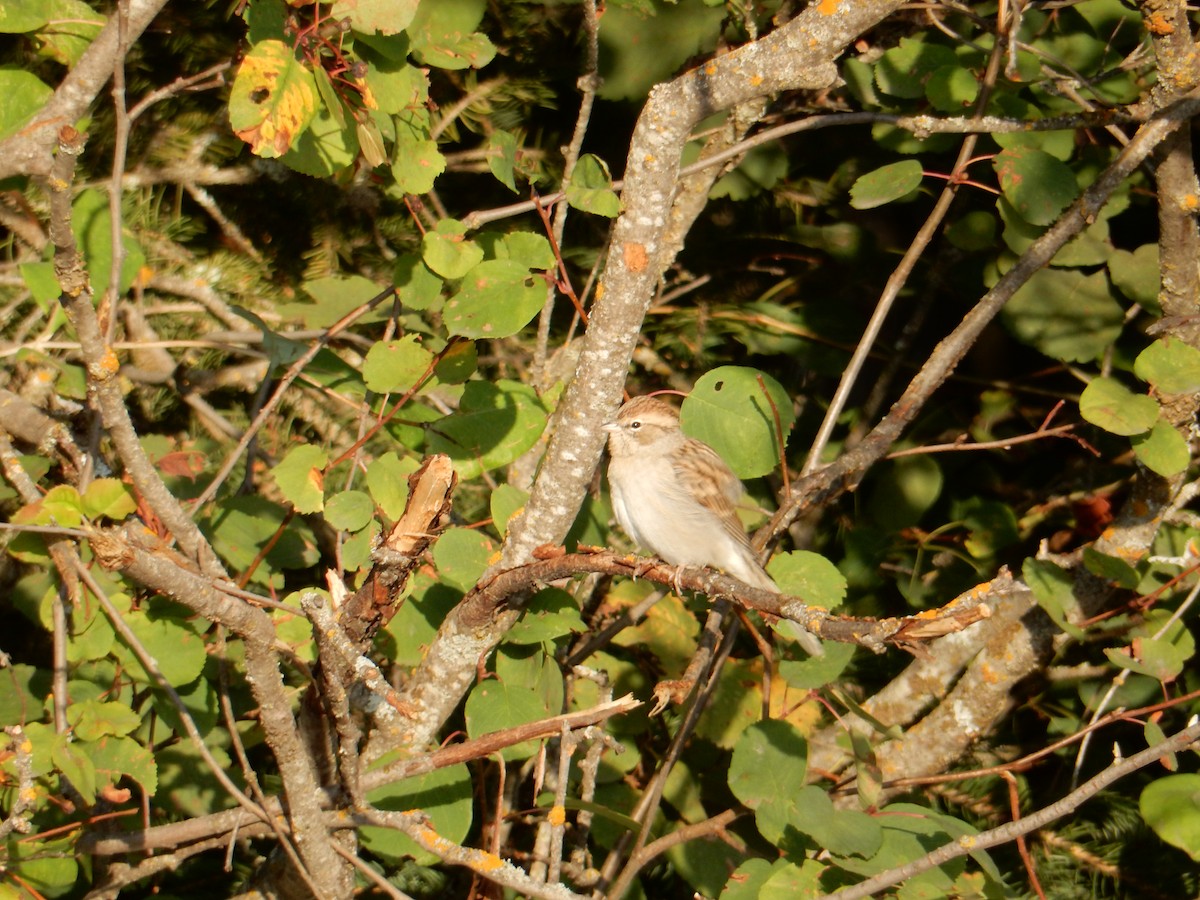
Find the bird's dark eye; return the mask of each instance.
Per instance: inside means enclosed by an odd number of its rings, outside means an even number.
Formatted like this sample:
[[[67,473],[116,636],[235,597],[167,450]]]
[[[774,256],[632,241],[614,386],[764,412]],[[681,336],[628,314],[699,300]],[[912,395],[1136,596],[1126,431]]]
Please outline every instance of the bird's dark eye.
[[[642,422],[639,420],[635,420],[630,423],[630,429],[636,431],[642,426]]]

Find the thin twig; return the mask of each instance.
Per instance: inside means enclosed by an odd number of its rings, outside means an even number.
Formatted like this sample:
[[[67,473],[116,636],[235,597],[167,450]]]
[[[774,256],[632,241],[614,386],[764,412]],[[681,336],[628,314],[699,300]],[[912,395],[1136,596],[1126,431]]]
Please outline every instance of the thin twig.
[[[1200,738],[1200,724],[1193,724],[1158,744],[1113,764],[1063,798],[1021,819],[978,834],[953,840],[918,860],[882,872],[851,887],[824,896],[819,900],[860,900],[965,855],[986,850],[1012,841],[1019,835],[1028,834],[1073,812],[1109,785],[1130,774],[1186,749]]]
[[[228,455],[208,486],[193,503],[193,511],[198,512],[213,498],[247,448],[265,424],[268,418],[281,401],[285,392],[308,364],[333,338],[394,293],[394,288],[389,286],[370,300],[349,312],[333,324],[296,359],[279,381],[272,395],[261,407],[234,449]]]

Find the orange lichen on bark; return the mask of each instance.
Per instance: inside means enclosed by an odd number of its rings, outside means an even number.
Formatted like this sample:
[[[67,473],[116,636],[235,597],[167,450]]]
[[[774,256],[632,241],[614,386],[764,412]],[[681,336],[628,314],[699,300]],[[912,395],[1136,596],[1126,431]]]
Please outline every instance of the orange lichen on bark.
[[[1170,20],[1161,13],[1155,12],[1146,19],[1147,28],[1152,33],[1159,36],[1168,35],[1174,33],[1174,26]]]
[[[504,863],[502,859],[495,854],[485,851],[479,855],[478,868],[485,871],[491,871],[503,867]]]

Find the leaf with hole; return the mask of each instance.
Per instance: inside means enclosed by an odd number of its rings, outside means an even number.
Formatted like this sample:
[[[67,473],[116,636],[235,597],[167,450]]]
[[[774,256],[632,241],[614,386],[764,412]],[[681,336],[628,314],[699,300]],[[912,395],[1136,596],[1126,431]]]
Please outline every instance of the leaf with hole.
[[[306,130],[316,115],[318,108],[318,92],[313,75],[296,57],[293,49],[282,41],[266,40],[252,46],[245,56],[234,79],[229,100],[230,123],[235,133],[250,145],[252,152],[264,158],[278,158],[294,147],[301,133]]]
[[[794,420],[793,406],[786,390],[772,377],[756,369],[737,366],[723,366],[704,373],[681,406],[681,425],[687,434],[713,447],[740,479],[759,477],[774,470],[780,462],[779,431],[785,445]]]

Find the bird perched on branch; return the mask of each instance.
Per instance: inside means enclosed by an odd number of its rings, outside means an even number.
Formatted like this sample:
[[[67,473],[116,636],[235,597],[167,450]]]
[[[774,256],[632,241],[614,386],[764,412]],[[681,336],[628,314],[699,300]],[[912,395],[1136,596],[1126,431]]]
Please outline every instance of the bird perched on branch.
[[[706,444],[682,433],[679,412],[667,402],[643,395],[623,404],[614,421],[605,425],[611,459],[608,470],[614,512],[624,531],[638,544],[674,566],[694,565],[718,568],[750,586],[779,593],[778,586],[759,563],[735,510],[744,489],[740,480],[714,450]]]

